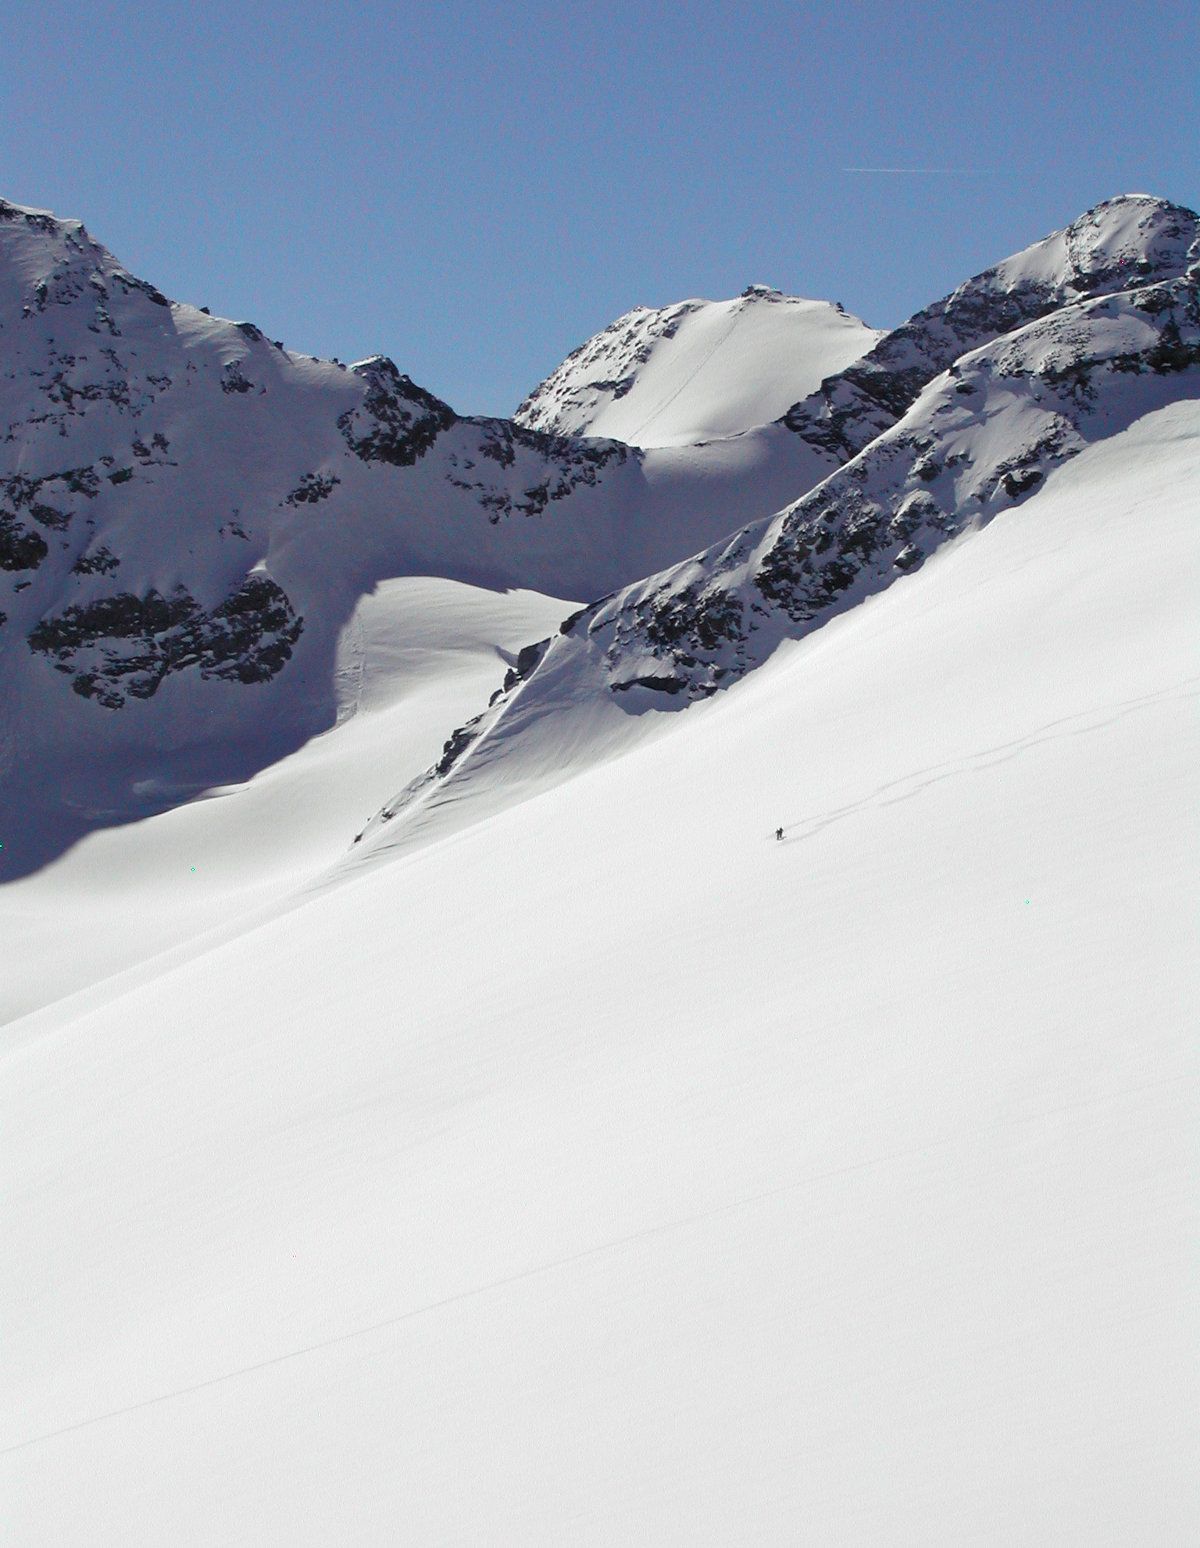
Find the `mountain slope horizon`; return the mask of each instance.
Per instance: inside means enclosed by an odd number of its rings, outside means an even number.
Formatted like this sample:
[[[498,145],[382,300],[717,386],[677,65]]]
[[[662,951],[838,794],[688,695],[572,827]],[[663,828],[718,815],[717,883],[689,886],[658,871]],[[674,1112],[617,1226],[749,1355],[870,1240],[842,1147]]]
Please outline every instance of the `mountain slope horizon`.
[[[943,544],[975,532],[1037,492],[1053,467],[1169,402],[1200,396],[1200,217],[1146,196],[1128,196],[1097,207],[1067,229],[966,283],[943,302],[917,315],[786,417],[849,459],[803,497],[767,521],[744,528],[679,566],[623,589],[567,619],[557,635],[530,649],[490,708],[453,735],[439,764],[391,801],[362,835],[392,845],[382,826],[417,806],[424,826],[432,810],[448,802],[458,822],[474,768],[505,761],[540,716],[558,723],[601,694],[635,717],[706,697],[760,665],[785,638],[800,638],[918,569]],[[531,789],[542,782],[533,753]]]
[[[688,553],[751,514],[766,514],[825,471],[829,458],[776,426],[729,443],[646,452],[611,441],[547,435],[507,421],[462,417],[380,356],[350,366],[293,354],[254,328],[173,301],[126,270],[77,223],[7,203],[0,206],[0,426],[0,689],[0,766],[7,767],[6,805],[23,816],[24,837],[3,856],[7,876],[36,869],[92,825],[133,819],[209,787],[244,780],[337,724],[337,651],[362,599],[386,581],[421,575],[493,590],[528,589],[579,603]],[[89,771],[40,822],[36,817],[59,782],[45,771],[74,765]]]
[[[9,1538],[20,1548],[421,1543],[1051,1543],[1088,1548],[1195,1541],[1195,1063],[1200,661],[1200,216],[1137,194],[1108,201],[925,308],[762,424],[708,443],[644,447],[460,415],[379,356],[344,369],[167,300],[66,222],[0,204],[0,1133],[4,1136],[0,1457]],[[755,380],[746,358],[729,398],[678,404],[742,415]]]
[[[422,833],[434,813],[473,810],[458,762],[480,739],[523,770],[509,793],[565,775],[596,754],[569,698],[608,692],[624,711],[676,707],[736,676],[798,628],[787,599],[717,578],[739,544],[784,554],[783,535],[820,516],[819,582],[800,633],[905,572],[952,533],[1025,497],[1056,461],[1119,423],[1091,412],[1080,380],[1061,377],[1036,435],[1011,403],[998,418],[989,405],[1000,383],[973,365],[956,381],[953,354],[1045,318],[1052,376],[1056,318],[1134,278],[1149,285],[1194,263],[1197,217],[1167,201],[1136,195],[1110,200],[919,313],[774,423],[706,445],[645,450],[458,416],[380,357],[350,367],[293,356],[252,329],[173,304],[127,273],[76,224],[9,206],[4,337],[13,340],[0,395],[10,408],[8,498],[10,616],[0,631],[0,815],[10,836],[1,857],[8,927],[24,945],[0,1013],[19,1014],[41,1004],[58,933],[41,893],[85,901],[99,874],[127,873],[122,902],[59,976],[67,993],[332,867],[354,838],[353,862],[398,843],[394,814],[418,801]],[[325,795],[271,807],[271,860],[257,877],[227,864],[221,828],[307,778]],[[872,537],[852,446],[865,434],[885,484],[877,525],[909,532],[875,573],[862,563]],[[963,506],[962,460],[986,423],[994,488]],[[349,728],[363,705],[396,706],[359,726],[381,749],[360,768]],[[890,432],[940,368],[945,388],[909,432]],[[550,752],[518,734],[541,714],[561,721]],[[159,900],[152,928],[126,922],[150,877]],[[150,870],[98,836],[128,824]],[[1141,321],[1143,350],[1163,349],[1172,314]],[[190,833],[187,889],[172,886],[178,837]],[[533,642],[570,616],[575,621],[528,684],[546,648]],[[1120,423],[1155,400],[1126,372],[1132,393]],[[959,444],[940,473],[936,443],[951,432]],[[430,668],[462,687],[432,699]],[[750,308],[765,318],[787,306],[758,294]],[[417,599],[411,628],[393,611],[407,595]],[[441,727],[415,706],[443,703]],[[511,631],[534,617],[540,627],[523,640]],[[473,619],[498,631],[485,647]],[[1112,328],[1101,307],[1087,328]]]

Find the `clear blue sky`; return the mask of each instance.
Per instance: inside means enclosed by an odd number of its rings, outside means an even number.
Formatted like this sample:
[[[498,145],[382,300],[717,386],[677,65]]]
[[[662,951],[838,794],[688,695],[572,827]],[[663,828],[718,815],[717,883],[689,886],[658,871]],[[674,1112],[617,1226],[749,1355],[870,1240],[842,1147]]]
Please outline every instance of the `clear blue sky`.
[[[874,325],[890,326],[972,273],[1119,191],[1152,191],[1193,206],[1200,202],[1200,10],[1193,1],[1048,0],[719,4],[595,3],[329,3],[209,0],[191,5],[43,0],[4,8],[0,31],[5,77],[0,194],[79,218],[131,268],[172,295],[257,324],[297,349],[349,359],[380,350],[463,412],[507,412],[566,352],[632,304],[734,295],[751,281],[840,301]],[[866,167],[944,169],[908,172],[846,171]]]

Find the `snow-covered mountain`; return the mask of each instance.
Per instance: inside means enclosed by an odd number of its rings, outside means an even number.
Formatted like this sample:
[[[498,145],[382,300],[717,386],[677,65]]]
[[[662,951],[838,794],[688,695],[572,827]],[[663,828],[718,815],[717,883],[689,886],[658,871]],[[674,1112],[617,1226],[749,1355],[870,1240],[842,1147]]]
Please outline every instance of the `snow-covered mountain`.
[[[1139,194],[1110,201],[920,313],[767,424],[703,445],[640,449],[459,416],[383,362],[317,363],[156,295],[67,222],[10,209],[0,317],[6,454],[0,645],[0,1132],[4,1137],[0,1450],[7,1537],[20,1548],[229,1543],[1049,1543],[1091,1548],[1196,1540],[1195,1148],[1197,651],[1200,578],[1200,218]]]
[[[293,354],[248,323],[231,323],[167,298],[129,273],[76,222],[0,203],[0,761],[9,826],[20,812],[24,838],[5,856],[10,873],[38,865],[93,823],[133,817],[212,785],[243,779],[336,724],[344,645],[362,598],[388,580],[428,576],[494,590],[521,588],[582,602],[692,552],[740,522],[769,512],[824,474],[833,459],[774,425],[731,443],[645,452],[613,441],[552,436],[508,421],[462,417],[378,356],[350,367]]]
[[[537,787],[547,766],[529,723],[544,714],[563,738],[565,724],[599,693],[633,713],[683,704],[727,685],[765,660],[785,637],[799,638],[917,569],[944,543],[981,528],[1040,488],[1052,468],[1167,403],[1200,395],[1200,223],[1193,213],[1136,196],[1101,206],[1068,229],[980,276],[882,341],[864,362],[822,387],[820,416],[812,404],[788,417],[810,440],[823,433],[845,453],[873,414],[883,427],[842,467],[773,518],[749,525],[699,555],[573,614],[554,637],[525,652],[491,707],[452,737],[439,764],[378,814],[370,834],[413,805],[437,808],[447,796],[432,786],[449,781],[457,811],[477,769],[505,756],[510,743]]]
[[[645,742],[530,801],[342,882],[9,1027],[0,1090],[6,1188],[0,1446],[8,1541],[20,1547],[157,1548],[164,1543],[862,1544],[1061,1543],[1077,1548],[1195,1540],[1195,1009],[1195,671],[1200,404],[1176,402],[1052,470],[1027,501],[872,601],[780,651],[738,686],[676,715],[642,715]],[[591,701],[591,746],[626,715],[603,693]]]
[[[235,804],[263,811],[258,774],[322,783],[319,802],[268,801],[279,860],[256,873],[210,864],[210,889],[173,890],[174,839],[150,869],[166,896],[138,929],[114,905],[56,977],[58,993],[125,965],[330,864],[372,811],[371,833],[420,792],[421,815],[401,825],[407,845],[447,803],[429,787],[444,780],[462,811],[460,752],[480,739],[518,760],[535,786],[576,766],[589,740],[573,738],[574,698],[605,693],[628,709],[683,703],[742,673],[775,646],[907,571],[941,540],[1019,498],[1051,464],[1181,383],[1152,369],[1142,384],[1118,357],[1139,352],[1172,363],[1171,327],[1190,338],[1186,301],[1155,288],[1187,273],[1196,255],[1197,217],[1162,200],[1133,196],[1108,202],[920,313],[774,423],[706,444],[646,450],[459,416],[379,358],[348,368],[291,354],[253,329],[172,302],[125,270],[76,223],[5,205],[0,236],[3,443],[0,447],[0,809],[5,880],[0,917],[23,949],[0,997],[8,1015],[42,1002],[62,911],[62,886],[41,876],[47,862],[64,855],[81,918],[90,915],[95,873],[127,875],[135,913],[147,872],[123,850],[79,844],[107,827],[175,811],[202,853],[226,852],[189,800],[220,789],[222,831]],[[1073,356],[1108,349],[1095,403],[1061,372]],[[458,685],[440,726],[412,707],[433,688],[426,662]],[[531,642],[586,604],[590,609],[556,640],[534,686],[523,680],[543,652]],[[542,701],[557,728],[552,756],[522,731]],[[382,750],[362,761],[348,724],[378,703],[396,707],[361,724]],[[439,582],[407,626],[393,612],[422,580]],[[753,296],[745,316],[791,315],[788,303]],[[485,715],[490,660],[510,689]],[[364,649],[390,630],[420,647]],[[879,432],[862,457],[838,473],[857,441]],[[474,618],[494,619],[495,638],[481,641]],[[1117,313],[1087,303],[1112,292]],[[137,828],[139,856],[158,853]],[[511,610],[492,600],[514,587]],[[426,600],[459,597],[460,610]]]
[[[379,357],[349,368],[292,354],[251,325],[215,319],[132,276],[78,224],[10,205],[0,206],[0,426],[0,677],[6,810],[23,812],[27,838],[5,861],[14,872],[38,866],[89,826],[136,817],[214,785],[244,779],[337,724],[343,648],[362,598],[384,581],[420,576],[588,601],[672,564],[802,496],[868,439],[894,423],[929,379],[968,351],[1083,300],[1184,272],[1197,235],[1194,215],[1145,196],[1102,205],[1069,228],[966,284],[858,357],[872,336],[834,309],[759,292],[665,322],[635,383],[637,394],[690,377],[677,401],[711,426],[741,420],[757,359],[773,394],[793,339],[813,375],[831,360],[821,342],[832,329],[855,361],[771,423],[702,444],[640,449],[612,439],[579,439],[503,420],[463,418]],[[695,361],[728,334],[738,369],[696,374]],[[634,328],[635,355],[650,336]]]
[[[925,385],[963,354],[1071,303],[1182,275],[1197,260],[1200,231],[1195,212],[1148,195],[1129,195],[1103,202],[1066,227],[961,285],[949,296],[918,313],[885,337],[854,366],[790,408],[785,421],[800,435],[845,459],[854,455],[907,411]]]
[[[662,308],[635,307],[570,354],[516,410],[515,421],[532,429],[554,433],[610,437],[641,447],[683,445],[737,434],[779,419],[789,406],[859,359],[883,336],[834,304],[788,296],[766,286],[752,284],[736,299],[717,302],[693,299]]]

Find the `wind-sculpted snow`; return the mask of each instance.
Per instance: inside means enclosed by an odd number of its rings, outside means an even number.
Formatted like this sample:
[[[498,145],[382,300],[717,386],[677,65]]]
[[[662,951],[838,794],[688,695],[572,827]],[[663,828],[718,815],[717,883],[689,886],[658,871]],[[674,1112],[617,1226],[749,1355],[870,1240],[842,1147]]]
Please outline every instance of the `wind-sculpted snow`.
[[[1089,297],[1126,290],[1132,285],[1177,277],[1200,257],[1200,220],[1193,211],[1146,195],[1129,195],[1101,203],[1064,229],[970,280],[881,339],[860,361],[822,383],[818,390],[790,407],[782,422],[812,445],[821,447],[843,461],[852,457],[905,414],[924,386],[960,356],[1056,310]]]

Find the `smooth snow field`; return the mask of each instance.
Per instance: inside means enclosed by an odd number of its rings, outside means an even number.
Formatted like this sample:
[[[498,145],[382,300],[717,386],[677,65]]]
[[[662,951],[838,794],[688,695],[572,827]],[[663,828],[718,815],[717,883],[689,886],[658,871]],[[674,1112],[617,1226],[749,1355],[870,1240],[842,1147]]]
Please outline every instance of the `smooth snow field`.
[[[403,577],[382,582],[360,602],[341,636],[336,656],[337,720],[335,728],[243,784],[213,789],[200,799],[135,824],[97,830],[45,869],[0,889],[0,929],[7,947],[0,989],[0,1023],[120,971],[205,930],[278,898],[342,856],[353,830],[393,793],[398,776],[417,775],[438,757],[447,732],[486,700],[523,644],[553,629],[578,604],[525,591],[496,592],[441,578]]]
[[[627,714],[610,696],[567,708],[556,784],[533,726],[529,753],[477,762],[356,865],[334,865],[370,811],[438,751],[434,731],[348,798],[340,846],[314,846],[308,889],[245,929],[230,914],[213,935],[4,1027],[0,1095],[8,1187],[3,1242],[2,1469],[7,1542],[16,1545],[584,1544],[1189,1545],[1200,1536],[1197,1442],[1196,760],[1200,749],[1195,488],[1200,484],[1200,404],[1182,402],[1052,470],[1038,493],[706,702],[672,713]],[[265,816],[250,791],[152,820],[216,823],[205,842],[253,857]],[[513,642],[492,617],[475,660],[482,708]]]

